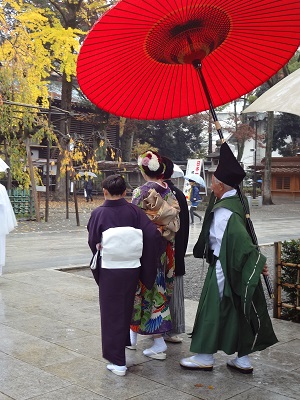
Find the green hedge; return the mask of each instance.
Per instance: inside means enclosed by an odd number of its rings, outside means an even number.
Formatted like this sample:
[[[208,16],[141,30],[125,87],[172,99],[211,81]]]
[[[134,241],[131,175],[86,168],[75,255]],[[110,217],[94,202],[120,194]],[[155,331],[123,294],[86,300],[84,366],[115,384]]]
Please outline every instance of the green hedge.
[[[300,239],[282,242],[281,251],[281,258],[282,262],[296,264],[300,264]],[[288,283],[299,284],[298,275],[299,269],[285,266],[282,266],[282,270],[281,283]],[[299,291],[295,288],[291,288],[283,286],[282,289],[282,296],[284,296],[285,300],[284,302],[292,304],[297,304],[297,299],[300,305]],[[293,309],[282,308],[282,318],[297,322],[300,322],[300,311]]]

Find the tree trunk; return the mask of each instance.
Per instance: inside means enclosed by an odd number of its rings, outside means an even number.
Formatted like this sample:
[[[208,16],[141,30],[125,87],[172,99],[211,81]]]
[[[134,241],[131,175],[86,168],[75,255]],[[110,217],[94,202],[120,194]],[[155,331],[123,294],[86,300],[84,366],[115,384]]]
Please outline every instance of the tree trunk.
[[[34,176],[34,172],[31,154],[31,151],[29,139],[28,137],[26,140],[26,147],[27,157],[29,169],[31,185],[35,209],[36,219],[37,222],[41,222],[40,213],[38,198],[36,187],[35,177]]]
[[[122,136],[121,138],[122,158],[123,161],[127,162],[131,161],[132,148],[133,144],[134,133],[132,132],[125,131]]]
[[[273,137],[274,119],[274,112],[268,112],[268,120],[266,136],[266,140],[265,161],[265,165],[263,185],[263,204],[266,205],[270,205],[275,204],[272,202],[271,189],[271,168],[272,146]]]
[[[12,189],[12,179],[10,167],[7,171],[7,189],[8,191]],[[5,138],[4,141],[4,153],[5,157],[4,161],[10,166],[10,163],[8,153],[7,142]]]
[[[244,140],[240,140],[242,141],[237,140],[237,147],[238,151],[237,158],[238,161],[241,161],[244,153],[246,139]],[[236,104],[236,100],[234,103],[234,111],[235,127],[236,133],[238,129],[238,123],[237,123],[239,118],[237,114]],[[247,122],[247,115],[242,113],[240,116],[242,124],[246,124]],[[243,100],[243,111],[246,107],[246,97],[244,97]]]
[[[66,111],[65,118],[62,118],[60,125],[60,140],[59,140],[61,148],[64,150],[67,148],[70,135],[70,118],[68,112],[71,111],[72,89],[72,82],[67,81],[66,74],[63,72],[62,81],[61,106],[62,110]],[[66,199],[66,178],[65,171],[61,171],[62,160],[63,158],[63,153],[60,153],[57,160],[57,167],[56,182],[55,193],[53,197],[57,201]]]
[[[245,141],[239,142],[238,140],[237,143],[237,150],[238,148],[237,161],[239,161],[240,162],[243,156],[245,145]]]

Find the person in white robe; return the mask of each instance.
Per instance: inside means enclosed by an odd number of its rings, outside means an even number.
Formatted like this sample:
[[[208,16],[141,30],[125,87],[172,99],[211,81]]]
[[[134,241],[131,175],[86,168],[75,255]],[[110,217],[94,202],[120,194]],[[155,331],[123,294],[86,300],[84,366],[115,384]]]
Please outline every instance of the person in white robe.
[[[6,237],[17,225],[17,221],[6,189],[4,185],[0,184],[0,276],[3,272],[3,267],[5,266],[6,246]]]

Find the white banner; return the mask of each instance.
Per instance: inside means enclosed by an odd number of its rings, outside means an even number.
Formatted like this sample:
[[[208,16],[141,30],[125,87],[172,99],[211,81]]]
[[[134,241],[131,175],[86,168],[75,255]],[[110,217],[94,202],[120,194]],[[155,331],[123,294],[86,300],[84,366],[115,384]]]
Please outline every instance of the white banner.
[[[204,160],[202,159],[188,159],[186,172],[185,176],[189,176],[189,175],[193,174],[201,176],[206,182],[205,175],[204,164]],[[185,179],[183,190],[183,192],[187,198],[189,197],[190,187],[189,181]],[[201,187],[200,189],[200,193],[203,194],[207,194],[206,186],[205,188]],[[202,171],[202,176],[201,174]]]
[[[193,174],[200,175],[201,171],[201,169],[203,161],[202,159],[188,159],[187,167],[186,171],[186,175]]]

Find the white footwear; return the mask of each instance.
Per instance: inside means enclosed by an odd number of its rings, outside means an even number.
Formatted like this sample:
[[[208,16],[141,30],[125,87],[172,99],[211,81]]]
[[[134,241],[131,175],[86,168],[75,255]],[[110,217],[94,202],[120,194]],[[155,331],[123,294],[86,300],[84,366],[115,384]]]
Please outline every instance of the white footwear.
[[[198,361],[194,358],[197,356],[193,356],[191,357],[182,359],[180,362],[180,364],[183,368],[195,370],[212,371],[213,369],[213,361],[212,363],[208,363],[200,361]]]
[[[176,335],[172,336],[167,334],[164,336],[164,340],[167,342],[174,343],[182,343],[183,339],[180,337]]]
[[[151,358],[159,360],[165,360],[167,355],[163,352],[156,352],[150,348],[149,349],[145,349],[143,352],[144,355]]]
[[[127,368],[126,366],[118,366],[114,364],[107,364],[106,368],[115,374],[119,376],[125,376]]]
[[[188,357],[190,358],[185,358],[180,361],[180,364],[183,368],[195,370],[212,371],[213,369],[213,365],[206,365],[193,360],[192,361],[192,357]]]
[[[126,346],[127,349],[132,350],[137,350],[137,345],[129,345],[131,346]]]
[[[152,348],[145,349],[143,352],[144,355],[151,358],[159,360],[165,360],[166,358],[166,354],[163,352],[167,350],[167,346],[162,336],[158,336],[160,337],[154,337],[154,344],[150,347]]]
[[[244,374],[249,374],[253,373],[253,368],[250,364],[250,363],[249,359],[248,362],[241,362],[244,360],[240,360],[237,356],[237,358],[230,360],[227,363],[227,367],[228,367]]]

